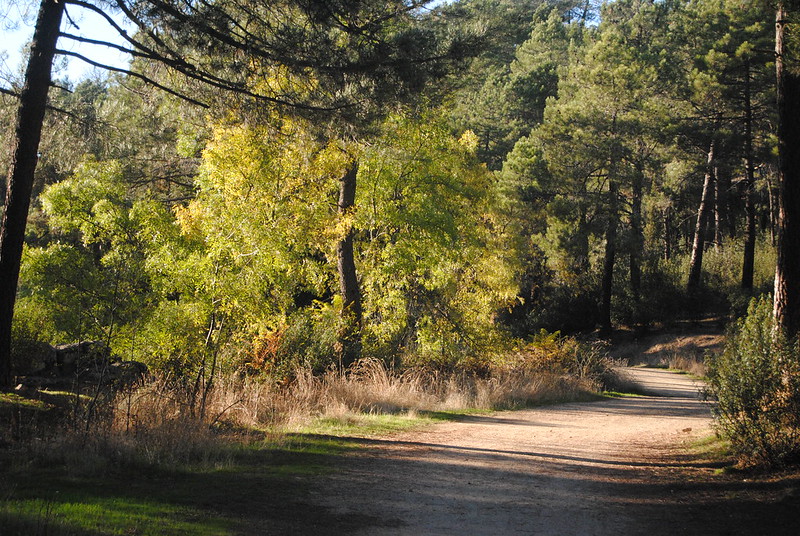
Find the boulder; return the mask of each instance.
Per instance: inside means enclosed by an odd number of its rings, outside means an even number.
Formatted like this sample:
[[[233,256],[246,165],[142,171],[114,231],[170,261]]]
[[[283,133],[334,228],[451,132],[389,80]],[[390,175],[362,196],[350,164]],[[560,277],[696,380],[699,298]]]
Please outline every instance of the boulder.
[[[44,365],[38,370],[21,378],[21,384],[25,386],[47,387],[68,386],[76,382],[93,384],[114,385],[120,387],[127,387],[139,383],[147,376],[148,367],[142,363],[134,361],[123,361],[112,355],[108,346],[102,341],[80,341],[82,342],[50,346],[42,352],[38,361]]]

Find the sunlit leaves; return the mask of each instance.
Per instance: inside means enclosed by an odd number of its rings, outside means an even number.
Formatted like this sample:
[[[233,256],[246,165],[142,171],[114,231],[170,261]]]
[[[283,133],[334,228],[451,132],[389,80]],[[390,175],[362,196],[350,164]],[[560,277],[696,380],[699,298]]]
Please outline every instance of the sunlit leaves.
[[[151,212],[138,210],[142,202],[133,202],[127,199],[119,163],[86,161],[80,166],[73,177],[47,188],[40,198],[52,231],[51,243],[44,247],[28,249],[22,268],[20,294],[22,302],[51,303],[48,313],[61,337],[74,341],[86,338],[110,340],[121,325],[139,316],[150,297],[150,286],[145,269],[146,246],[141,234],[145,221],[143,214]]]
[[[401,344],[400,350],[421,352],[450,359],[477,351],[491,329],[491,315],[500,295],[508,291],[509,275],[499,254],[495,254],[490,215],[496,201],[491,176],[473,155],[477,139],[471,132],[455,139],[438,116],[430,114],[418,119],[394,117],[386,124],[384,136],[366,151],[359,175],[360,196],[356,222],[363,238],[362,254],[367,314],[374,320],[368,329],[376,344]]]

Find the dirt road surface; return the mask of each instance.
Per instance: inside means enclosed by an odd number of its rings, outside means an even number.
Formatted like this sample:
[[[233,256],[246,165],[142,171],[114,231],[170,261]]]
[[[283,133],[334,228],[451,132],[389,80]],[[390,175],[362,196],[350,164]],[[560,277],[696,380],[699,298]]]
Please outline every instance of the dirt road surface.
[[[657,369],[627,369],[633,380],[642,386],[647,396],[568,404],[470,417],[382,440],[369,441],[371,447],[346,460],[347,465],[331,475],[311,499],[340,518],[349,520],[347,526],[319,527],[320,532],[374,535],[530,535],[739,534],[735,513],[724,512],[725,526],[705,527],[704,515],[718,498],[694,494],[696,476],[713,474],[713,467],[688,461],[683,456],[686,444],[710,433],[711,420],[710,407],[700,399],[698,385],[687,376]]]

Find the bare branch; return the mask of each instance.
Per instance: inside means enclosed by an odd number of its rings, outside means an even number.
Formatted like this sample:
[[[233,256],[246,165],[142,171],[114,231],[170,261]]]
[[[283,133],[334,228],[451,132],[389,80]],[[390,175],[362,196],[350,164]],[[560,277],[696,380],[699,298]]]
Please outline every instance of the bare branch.
[[[68,4],[74,5],[91,11],[99,15],[106,20],[107,23],[115,29],[120,36],[137,48],[141,48],[143,45],[129,36],[127,31],[120,26],[113,18],[100,8],[92,4],[79,0],[63,0]]]
[[[85,121],[73,112],[48,104],[47,103],[46,108],[50,110],[70,117],[80,122],[85,123]],[[0,87],[0,94],[8,95],[15,98],[19,98],[20,94],[12,90]],[[59,87],[58,85],[53,87]]]
[[[57,49],[55,53],[74,57],[91,65],[103,69],[128,75],[139,79],[187,102],[205,108],[209,108],[209,105],[206,104],[165,86],[146,76],[140,73],[99,63],[92,60],[80,54],[74,52]]]
[[[93,45],[98,45],[112,48],[124,53],[139,57],[153,57],[145,53],[113,43],[106,41],[95,40],[72,34],[63,32],[60,32],[60,36],[78,42]]]

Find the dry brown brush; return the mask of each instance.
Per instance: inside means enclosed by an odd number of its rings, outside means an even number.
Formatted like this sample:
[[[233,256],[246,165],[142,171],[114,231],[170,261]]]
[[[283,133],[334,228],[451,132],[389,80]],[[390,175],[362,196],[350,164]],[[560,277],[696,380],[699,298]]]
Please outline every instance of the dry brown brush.
[[[552,334],[542,334],[518,351],[477,367],[449,370],[421,366],[395,370],[377,359],[362,359],[345,374],[333,369],[318,375],[306,370],[296,371],[290,382],[277,382],[263,376],[240,374],[219,374],[206,392],[200,392],[170,378],[153,379],[139,386],[118,391],[115,395],[93,403],[100,404],[88,417],[89,397],[79,397],[68,413],[62,429],[38,442],[36,457],[57,458],[66,465],[81,465],[69,457],[76,453],[88,464],[93,458],[108,463],[132,463],[172,467],[184,463],[225,464],[225,446],[232,437],[239,440],[259,439],[308,424],[317,418],[341,418],[361,414],[414,414],[421,411],[456,411],[474,409],[506,409],[585,398],[587,393],[613,386],[614,368],[601,347]]]

